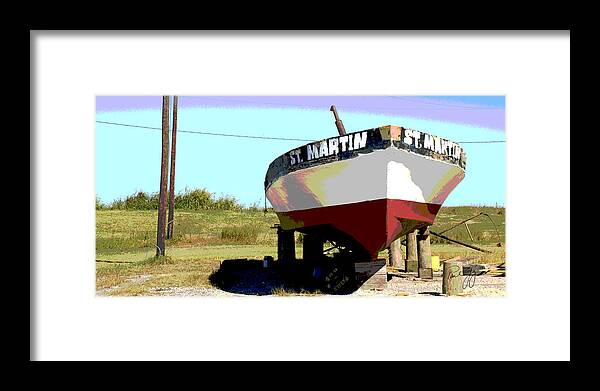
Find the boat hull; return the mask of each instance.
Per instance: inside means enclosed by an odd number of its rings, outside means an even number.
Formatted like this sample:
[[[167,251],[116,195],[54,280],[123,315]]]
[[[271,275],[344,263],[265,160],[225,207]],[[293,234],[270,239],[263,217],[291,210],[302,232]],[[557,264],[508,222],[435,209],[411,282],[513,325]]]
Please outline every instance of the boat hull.
[[[433,224],[436,215],[441,205],[402,200],[386,199],[347,204],[284,212],[277,212],[282,228],[310,232],[312,228],[329,227],[344,233],[355,239],[364,249],[371,259],[375,259],[378,253],[389,246],[393,240],[418,228]]]
[[[394,142],[400,140],[402,132],[388,132],[389,143],[377,141],[376,146],[355,151],[351,157],[329,159],[297,169],[280,170],[281,174],[272,176],[266,187],[266,196],[278,216],[282,229],[309,232],[321,231],[338,232],[351,238],[364,250],[365,255],[376,260],[378,252],[386,248],[396,239],[418,228],[433,224],[436,216],[446,198],[464,177],[464,166],[448,160],[424,155]]]

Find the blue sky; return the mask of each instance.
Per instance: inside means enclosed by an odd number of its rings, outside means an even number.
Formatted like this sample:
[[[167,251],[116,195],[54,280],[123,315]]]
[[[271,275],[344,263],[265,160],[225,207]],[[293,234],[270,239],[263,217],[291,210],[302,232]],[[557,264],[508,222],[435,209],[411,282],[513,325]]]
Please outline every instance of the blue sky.
[[[296,97],[183,97],[179,98],[178,117],[178,129],[183,130],[319,140],[338,134],[329,106],[334,103],[348,132],[389,124],[410,127],[457,141],[505,140],[505,96],[454,96]],[[186,188],[204,188],[218,195],[232,195],[246,205],[254,203],[264,205],[263,178],[270,162],[277,156],[305,142],[237,138],[185,133],[177,133],[177,164],[175,186],[177,193]],[[136,191],[158,192],[160,177],[161,131],[96,123],[96,194],[104,203],[124,197]],[[461,144],[467,155],[466,177],[451,194],[444,205],[505,205],[505,143],[481,144]],[[154,127],[161,127],[161,97],[120,97],[98,96],[96,102],[96,120]]]

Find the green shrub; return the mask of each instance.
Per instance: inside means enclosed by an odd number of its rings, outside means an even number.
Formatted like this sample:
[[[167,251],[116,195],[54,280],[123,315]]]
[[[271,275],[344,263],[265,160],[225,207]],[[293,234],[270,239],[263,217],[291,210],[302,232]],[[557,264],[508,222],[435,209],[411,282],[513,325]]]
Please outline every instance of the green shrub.
[[[197,189],[191,190],[185,189],[183,193],[175,195],[175,200],[174,204],[176,209],[201,210],[214,209],[210,207],[213,203],[213,194],[204,189]]]
[[[263,206],[262,208],[258,202],[254,202],[251,204],[246,208],[245,208],[246,210],[256,212],[265,210]]]
[[[204,189],[195,189],[191,190],[185,189],[183,192],[175,195],[174,204],[175,209],[186,210],[235,210],[237,211],[245,209],[238,201],[235,197],[227,195],[216,197],[210,192]],[[136,210],[157,210],[159,205],[159,193],[148,193],[139,191],[123,199],[117,199],[108,205],[102,204],[98,198],[96,200],[96,209]]]
[[[144,192],[139,191],[133,195],[129,196],[124,200],[123,204],[123,208],[129,210],[157,210],[159,203],[159,193],[148,194]]]
[[[229,196],[223,196],[213,201],[212,208],[210,209],[223,210],[239,210],[243,209],[241,205],[238,202],[235,197]]]

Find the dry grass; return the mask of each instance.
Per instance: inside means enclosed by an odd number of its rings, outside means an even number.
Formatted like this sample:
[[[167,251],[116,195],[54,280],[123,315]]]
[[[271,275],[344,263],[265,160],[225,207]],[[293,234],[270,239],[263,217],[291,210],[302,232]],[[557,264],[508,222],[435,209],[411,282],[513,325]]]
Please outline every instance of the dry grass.
[[[304,289],[297,290],[299,291],[283,288],[285,287],[280,287],[272,289],[271,294],[275,296],[318,296],[323,295],[321,294],[323,293],[318,290],[313,291],[309,291]]]
[[[175,211],[175,237],[167,242],[167,257],[157,259],[153,257],[155,250],[157,211],[97,210],[96,217],[97,260],[105,261],[109,260],[123,263],[96,262],[96,284],[99,294],[132,296],[161,294],[157,290],[178,287],[200,288],[211,287],[209,276],[219,268],[220,260],[248,258],[261,259],[268,254],[276,259],[276,230],[269,228],[279,220],[272,211],[266,214],[259,210],[238,210]],[[470,227],[473,235],[483,240],[473,243],[492,252],[487,254],[453,244],[432,243],[432,255],[440,256],[441,260],[457,256],[476,257],[478,263],[498,264],[505,262],[504,233],[504,208],[466,207],[452,207],[442,209],[432,229],[438,232],[482,211],[491,215],[501,234],[502,247],[495,247],[496,237],[491,232],[493,226],[487,218],[479,217]],[[276,287],[271,294],[278,296],[301,295],[318,295],[318,292],[298,292]],[[447,236],[469,242],[465,228],[461,227],[449,232]],[[297,234],[296,257],[302,258],[302,235]],[[387,259],[387,251],[382,251],[379,257]]]
[[[233,244],[253,244],[276,245],[276,231],[270,227],[278,221],[274,213],[265,214],[261,211],[212,210],[202,211],[185,211],[175,210],[174,238],[167,241],[167,246],[203,246]],[[100,254],[107,254],[123,252],[145,251],[152,250],[156,241],[156,230],[157,212],[140,210],[98,210],[96,214],[96,251]]]
[[[119,273],[107,273],[101,274],[97,273],[96,278],[96,289],[99,290],[114,287],[123,284],[127,280],[126,276]]]
[[[457,256],[466,257],[478,257],[475,261],[477,263],[492,264],[500,264],[505,262],[505,246],[499,247],[492,245],[486,245],[480,246],[486,250],[491,251],[491,253],[484,253],[464,247],[456,245],[432,245],[432,255],[436,255],[440,257],[441,260],[452,258]]]
[[[221,231],[221,239],[226,242],[232,243],[247,244],[252,244],[256,243],[260,229],[258,226],[250,225],[244,226],[233,226],[223,227]]]
[[[220,261],[214,260],[192,259],[173,259],[169,257],[162,257],[158,259],[152,258],[137,262],[107,266],[97,266],[96,272],[97,278],[97,289],[115,288],[105,293],[112,295],[132,295],[151,294],[153,288],[182,287],[211,287],[208,277],[215,270],[219,268]]]

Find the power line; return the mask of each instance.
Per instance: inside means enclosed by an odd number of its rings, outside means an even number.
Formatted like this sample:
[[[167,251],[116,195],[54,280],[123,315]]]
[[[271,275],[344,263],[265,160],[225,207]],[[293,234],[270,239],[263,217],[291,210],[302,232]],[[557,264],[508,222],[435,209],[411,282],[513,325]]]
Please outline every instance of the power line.
[[[485,141],[457,141],[457,143],[465,144],[472,143],[484,144],[489,143],[502,143],[507,142],[504,140],[489,140]]]
[[[309,139],[285,138],[279,137],[275,137],[251,135],[247,135],[228,133],[222,133],[201,131],[181,130],[177,130],[178,133],[186,133],[206,135],[230,137],[273,140],[286,141],[296,141],[313,142],[319,140]],[[156,127],[152,127],[140,125],[128,124],[113,122],[96,120],[97,123],[119,126],[153,130],[162,130],[162,128]],[[458,141],[457,143],[467,144],[468,143],[474,144],[495,143],[504,143],[506,140],[487,140],[485,141]]]
[[[312,139],[300,139],[290,138],[272,137],[264,136],[248,135],[225,133],[221,133],[200,131],[178,130],[178,133],[188,133],[197,134],[218,136],[233,137],[245,138],[260,139],[277,140],[286,141],[308,141],[306,142],[317,141]],[[156,130],[161,130],[161,128],[129,124],[118,123],[114,122],[102,121],[97,121],[95,122],[106,124],[121,126],[138,128]]]

